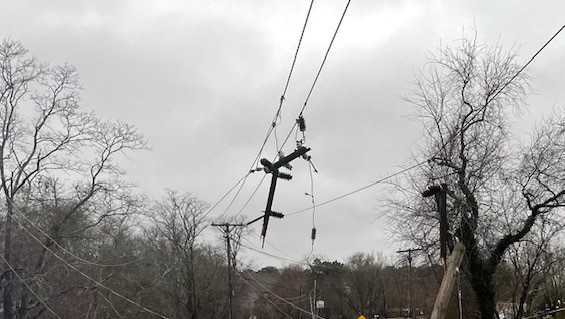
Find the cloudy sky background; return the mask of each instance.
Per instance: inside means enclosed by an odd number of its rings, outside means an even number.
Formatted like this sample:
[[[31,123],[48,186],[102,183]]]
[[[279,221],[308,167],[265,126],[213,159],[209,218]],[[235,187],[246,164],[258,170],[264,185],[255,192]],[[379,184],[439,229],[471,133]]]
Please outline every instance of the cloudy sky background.
[[[0,11],[1,36],[21,41],[39,59],[52,63],[69,62],[78,68],[84,88],[83,104],[104,118],[123,120],[136,125],[148,139],[152,149],[126,158],[123,163],[129,180],[139,185],[139,190],[157,198],[168,188],[191,193],[208,202],[213,202],[246,171],[258,149],[277,106],[308,6],[309,0],[261,1],[239,0],[186,1],[112,0],[75,0],[29,1],[4,2]],[[349,191],[411,164],[411,155],[417,151],[423,127],[414,117],[415,108],[402,99],[413,91],[414,80],[429,56],[441,45],[455,45],[457,39],[477,31],[479,41],[515,49],[521,61],[526,61],[563,23],[563,1],[352,0],[349,10],[306,112],[307,142],[319,171],[315,178],[317,200],[321,201]],[[382,202],[388,189],[380,186],[319,209],[317,218],[318,238],[315,248],[316,255],[340,259],[359,251],[378,252],[391,256],[399,246],[386,231]],[[317,0],[314,5],[283,112],[279,135],[284,135],[296,117],[347,0]],[[526,107],[513,120],[517,137],[524,136],[541,119],[565,104],[565,39],[563,34],[550,45],[528,70],[532,78],[532,90]],[[306,257],[310,251],[311,214],[306,213],[271,222],[266,251],[296,259]],[[280,181],[273,209],[288,212],[309,206],[309,179],[306,162],[296,161],[291,182]],[[268,180],[243,214],[252,217],[258,216],[266,203]],[[251,176],[228,216],[237,212],[261,177],[261,172]],[[281,264],[278,260],[248,252],[243,257],[256,265]],[[266,153],[271,157],[274,143],[271,139]],[[219,216],[226,206],[219,206],[212,216]],[[208,236],[218,237],[217,230],[209,229]],[[252,244],[259,245],[258,237],[251,236]]]

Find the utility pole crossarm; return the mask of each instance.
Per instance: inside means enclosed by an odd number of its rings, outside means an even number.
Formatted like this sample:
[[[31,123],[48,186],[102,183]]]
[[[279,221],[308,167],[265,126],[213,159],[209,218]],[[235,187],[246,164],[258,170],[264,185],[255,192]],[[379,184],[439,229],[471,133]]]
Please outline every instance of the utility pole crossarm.
[[[224,237],[226,241],[227,266],[228,296],[227,295],[229,308],[228,311],[228,318],[231,319],[233,318],[233,306],[232,301],[233,295],[232,272],[232,263],[231,240],[231,232],[234,227],[245,227],[246,225],[242,223],[231,223],[226,222],[222,223],[212,223],[211,226],[219,227],[224,234]]]
[[[263,247],[268,227],[269,219],[270,217],[283,218],[285,214],[272,211],[272,207],[278,178],[289,180],[293,177],[290,174],[279,172],[279,168],[284,167],[289,167],[290,162],[299,157],[303,156],[312,149],[302,146],[298,146],[298,148],[290,154],[281,158],[277,161],[273,163],[263,157],[260,161],[264,168],[265,173],[272,175],[267,202],[263,218],[263,223],[261,232],[261,236],[263,240],[262,245]],[[257,220],[253,220],[251,223]]]

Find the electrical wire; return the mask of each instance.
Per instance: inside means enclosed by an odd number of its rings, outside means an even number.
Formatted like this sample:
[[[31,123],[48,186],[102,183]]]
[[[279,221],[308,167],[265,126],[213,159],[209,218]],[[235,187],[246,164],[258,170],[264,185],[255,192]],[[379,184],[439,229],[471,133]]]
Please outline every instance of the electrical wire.
[[[278,120],[280,117],[284,102],[286,99],[286,95],[294,69],[301,46],[304,35],[310,16],[314,1],[315,0],[311,0],[303,26],[300,35],[289,72],[285,83],[283,91],[280,97],[279,105],[260,148],[249,168],[250,173],[255,168],[272,133],[275,132],[276,136],[276,129]],[[247,174],[236,193],[226,208],[221,216],[224,216],[230,209],[246,183],[248,175]],[[275,141],[277,150],[278,148],[278,136]]]
[[[246,174],[236,181],[236,183],[230,188],[212,205],[202,216],[202,218],[206,218],[226,197],[243,181],[247,179],[247,177],[252,173],[248,172]]]
[[[353,190],[347,193],[343,194],[322,202],[317,205],[317,207],[324,206],[370,188],[385,181],[409,171],[425,164],[436,156],[439,155],[448,144],[460,134],[459,133],[455,134],[448,140],[444,143],[438,152],[428,159],[419,162],[409,167],[400,170],[394,173],[384,177],[371,183]],[[565,27],[565,24],[559,28],[557,32],[552,35],[550,39],[546,41],[540,49],[517,71],[515,75],[500,88],[485,105],[486,105],[496,98],[510,83],[516,79],[523,70],[533,62],[533,61],[542,51]],[[286,216],[290,216],[302,213],[308,211],[314,207],[308,207],[306,208],[288,213]]]
[[[295,264],[298,264],[310,266],[307,263],[289,258],[276,255],[250,246],[240,243],[239,245],[247,249],[258,253],[272,258],[286,262],[291,262]]]
[[[154,311],[136,302],[116,291],[93,278],[76,267],[60,256],[49,247],[44,244],[42,240],[37,237],[28,229],[16,219],[14,219],[19,226],[23,230],[32,238],[36,241],[46,250],[51,253],[54,257],[60,261],[68,267],[90,281],[97,286],[102,288],[108,291],[116,296],[146,312],[162,319],[171,319]]]
[[[97,290],[97,294],[101,296],[104,300],[105,301],[109,304],[110,307],[117,316],[119,319],[123,318],[123,317],[116,308],[114,304],[105,296],[101,292]]]
[[[246,201],[237,213],[237,216],[241,215],[244,210],[245,210],[260,188],[266,179],[267,175],[265,173],[257,185]]]
[[[53,316],[59,319],[63,318],[57,314],[48,304],[43,298],[39,296],[39,294],[34,291],[28,283],[17,273],[15,269],[6,259],[1,253],[0,257],[5,264],[7,265],[10,270],[18,279],[35,297]]]
[[[349,7],[351,0],[348,0],[346,5],[344,9],[338,24],[327,49],[321,64],[320,65],[316,75],[307,95],[299,115],[302,115],[305,109],[313,91],[316,85],[323,68],[326,62],[328,56],[333,45],[335,39],[340,29],[341,25]]]
[[[266,300],[278,311],[284,315],[288,318],[293,319],[293,317],[278,307],[273,301],[268,298],[263,298]],[[258,292],[262,292],[261,289],[254,285],[249,281],[243,278],[242,279],[248,286],[252,288]]]
[[[289,305],[293,308],[299,311],[308,315],[312,315],[316,318],[321,319],[327,319],[323,317],[306,310],[297,305],[290,301],[280,296],[265,286],[257,280],[251,276],[249,276],[249,279],[256,283],[262,290],[272,295],[272,296]],[[245,281],[249,281],[243,275],[237,272],[236,273],[236,274]]]
[[[516,79],[523,70],[527,68],[530,64],[538,55],[538,54],[542,52],[549,43],[553,41],[553,39],[565,28],[565,24],[559,28],[557,32],[553,34],[553,36],[546,41],[527,62],[517,71],[515,75],[500,88],[497,93],[493,95],[493,97],[484,104],[487,105],[507,87],[510,83]]]
[[[324,201],[317,204],[316,207],[324,206],[339,200],[343,199],[352,195],[370,188],[394,177],[398,176],[427,163],[428,159],[417,163],[413,165],[381,178],[371,183],[335,197]],[[309,211],[315,207],[311,206],[303,209],[297,210],[286,214],[285,216],[291,216]]]
[[[101,267],[111,268],[112,267],[123,267],[139,261],[139,259],[118,264],[104,264],[95,262],[88,260],[76,255],[69,250],[63,246],[55,239],[49,235],[49,234],[34,223],[13,204],[15,214],[13,216],[17,218],[21,217],[29,224],[44,236],[48,239],[56,246],[68,255],[72,257],[82,263],[94,266]]]
[[[319,67],[315,77],[309,90],[307,94],[304,102],[299,113],[299,116],[303,115],[304,111],[306,108],[318,81],[320,75],[324,67],[330,52],[333,46],[334,41],[339,31],[341,26],[350,4],[351,0],[348,0],[335,30],[332,37],[330,42],[327,48],[323,59]],[[284,141],[280,148],[281,150],[287,142],[292,132],[296,128],[297,124],[296,121],[291,128]]]
[[[312,244],[310,255],[311,256],[313,255],[314,251],[314,246],[316,238],[316,230],[317,232],[316,223],[316,205],[314,189],[314,181],[312,169],[312,164],[310,161],[309,163],[310,189],[310,193],[312,208],[312,232],[311,236]]]

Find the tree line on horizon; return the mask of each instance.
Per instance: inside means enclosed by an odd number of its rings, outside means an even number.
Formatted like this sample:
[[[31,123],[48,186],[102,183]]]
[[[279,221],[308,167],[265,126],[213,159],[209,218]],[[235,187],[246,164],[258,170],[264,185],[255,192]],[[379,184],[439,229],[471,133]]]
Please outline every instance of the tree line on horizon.
[[[247,236],[243,230],[234,234],[235,250],[226,258],[223,245],[202,235],[211,223],[206,213],[209,205],[188,193],[169,189],[163,198],[150,199],[130,184],[119,164],[122,156],[147,148],[148,142],[135,127],[125,122],[104,120],[81,106],[78,72],[72,65],[49,65],[36,60],[18,41],[6,40],[0,43],[0,176],[1,211],[0,312],[4,319],[59,318],[227,318],[227,258],[231,258],[234,266],[234,312],[237,318],[306,318],[319,299],[325,303],[318,313],[326,318],[351,318],[361,314],[382,318],[414,315],[428,317],[444,271],[439,256],[437,206],[421,196],[422,191],[431,185],[446,183],[450,241],[461,241],[466,249],[460,276],[463,317],[519,319],[561,306],[565,292],[565,252],[562,239],[565,198],[565,115],[557,112],[532,131],[529,143],[517,145],[510,125],[513,113],[523,105],[530,85],[513,52],[477,43],[476,39],[462,40],[458,46],[442,48],[425,68],[408,100],[416,106],[425,131],[420,156],[428,161],[392,183],[388,204],[396,238],[421,248],[419,261],[411,270],[404,264],[387,264],[381,257],[363,253],[354,254],[343,262],[315,259],[310,264],[255,270],[238,263],[239,241]],[[452,296],[448,317],[459,318],[458,299]]]

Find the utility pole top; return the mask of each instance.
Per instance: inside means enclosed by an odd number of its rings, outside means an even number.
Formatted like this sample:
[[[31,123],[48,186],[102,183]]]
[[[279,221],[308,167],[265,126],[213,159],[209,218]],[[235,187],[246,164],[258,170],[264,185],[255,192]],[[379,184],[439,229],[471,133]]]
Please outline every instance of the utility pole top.
[[[241,227],[246,226],[245,224],[241,223],[231,223],[225,222],[223,223],[214,223],[210,224],[213,226],[220,227],[233,227],[233,226],[237,227]]]
[[[278,168],[285,167],[291,169],[290,162],[300,157],[304,157],[307,152],[311,150],[310,148],[299,145],[295,151],[288,155],[280,158],[279,160],[273,163],[264,158],[259,161],[263,166],[264,172],[272,175],[266,207],[263,216],[262,215],[263,223],[261,232],[261,236],[263,239],[263,246],[265,239],[270,217],[281,218],[285,217],[283,213],[273,211],[272,208],[277,181],[279,179],[289,180],[293,178],[291,175],[286,173],[280,172]]]
[[[397,250],[396,253],[409,253],[409,254],[415,251],[420,251],[424,249],[421,248],[410,248],[402,250]]]

